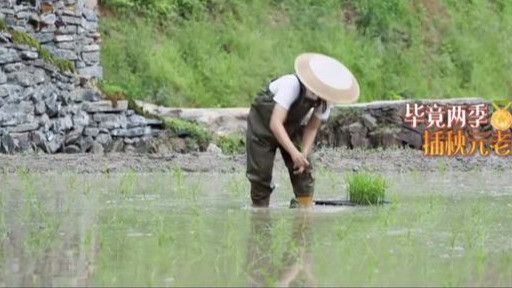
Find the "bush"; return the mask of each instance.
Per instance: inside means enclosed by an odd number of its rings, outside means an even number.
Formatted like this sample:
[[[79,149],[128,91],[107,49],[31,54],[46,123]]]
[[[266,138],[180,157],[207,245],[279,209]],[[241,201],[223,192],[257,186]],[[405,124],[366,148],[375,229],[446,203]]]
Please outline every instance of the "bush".
[[[228,135],[224,136],[219,136],[217,139],[216,143],[221,149],[223,153],[229,155],[240,154],[244,153],[245,149],[245,138],[239,135]]]
[[[174,118],[164,119],[164,128],[172,134],[171,136],[182,138],[184,138],[187,143],[187,146],[192,146],[196,143],[202,152],[208,147],[213,138],[210,132],[206,129],[194,123],[185,120]]]
[[[367,173],[358,172],[358,173],[351,174],[346,177],[346,180],[348,184],[348,190],[349,198],[350,202],[357,204],[366,205],[382,204],[385,198],[385,193],[388,186],[384,178],[380,176]]]

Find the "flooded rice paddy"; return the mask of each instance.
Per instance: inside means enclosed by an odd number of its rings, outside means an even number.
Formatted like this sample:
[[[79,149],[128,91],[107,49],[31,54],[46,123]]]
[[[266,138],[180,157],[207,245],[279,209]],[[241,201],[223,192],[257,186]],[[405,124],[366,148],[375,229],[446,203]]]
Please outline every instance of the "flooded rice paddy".
[[[125,286],[326,286],[383,285],[512,286],[512,183],[508,172],[425,173],[417,172],[385,174],[391,185],[387,197],[393,203],[380,207],[318,207],[307,211],[287,208],[292,194],[286,173],[278,173],[274,176],[279,188],[274,191],[271,209],[256,210],[249,207],[248,184],[243,173],[186,173],[177,168],[165,173],[83,174],[33,173],[20,168],[15,174],[0,174],[0,286],[84,286],[88,285]],[[345,198],[344,173],[318,170],[317,174],[316,199]]]

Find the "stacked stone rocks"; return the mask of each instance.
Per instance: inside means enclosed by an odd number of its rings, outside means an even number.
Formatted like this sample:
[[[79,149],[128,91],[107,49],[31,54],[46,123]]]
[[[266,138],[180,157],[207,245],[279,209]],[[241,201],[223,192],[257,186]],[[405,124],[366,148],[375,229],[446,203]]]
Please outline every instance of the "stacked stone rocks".
[[[421,149],[423,142],[424,124],[419,124],[416,128],[412,128],[409,124],[405,124],[403,119],[406,112],[406,107],[407,103],[415,103],[429,105],[436,103],[440,105],[457,104],[476,104],[485,103],[490,105],[489,101],[476,98],[463,98],[459,99],[431,100],[421,100],[379,101],[340,106],[333,108],[330,119],[322,128],[317,139],[319,144],[328,147],[371,148],[408,147],[417,149]]]
[[[101,79],[103,72],[100,62],[100,47],[101,39],[98,30],[98,17],[96,12],[85,5],[85,0],[3,0],[0,5],[0,16],[8,26],[30,33],[47,49],[54,55],[60,58],[73,61],[80,75],[86,78],[96,77]],[[33,58],[35,54],[29,54],[28,58]],[[6,41],[5,37],[0,40]]]
[[[149,140],[160,131],[151,127],[159,127],[161,123],[141,116],[128,109],[128,103],[124,100],[115,102],[101,99],[101,93],[94,87],[92,79],[101,77],[102,71],[99,61],[99,38],[96,13],[79,1],[70,0],[62,1],[25,1],[17,0],[13,2],[2,2],[0,7],[1,17],[11,28],[25,31],[36,38],[55,56],[73,61],[78,72],[63,72],[53,65],[42,59],[37,50],[33,47],[13,43],[11,32],[5,31],[0,33],[0,153],[9,153],[29,151],[50,153],[107,152],[131,151],[147,152]]]

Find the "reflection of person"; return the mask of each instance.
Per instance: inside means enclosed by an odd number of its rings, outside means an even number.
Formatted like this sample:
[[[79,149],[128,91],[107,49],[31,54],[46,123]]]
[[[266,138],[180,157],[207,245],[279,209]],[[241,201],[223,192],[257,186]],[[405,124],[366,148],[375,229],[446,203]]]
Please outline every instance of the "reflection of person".
[[[265,90],[260,93],[251,107],[248,118],[246,146],[247,152],[247,176],[251,184],[251,198],[254,207],[268,207],[271,194],[274,188],[272,181],[272,172],[276,150],[279,148],[289,172],[294,192],[300,206],[309,206],[313,204],[314,180],[312,174],[312,167],[308,157],[312,149],[317,132],[322,122],[328,119],[333,103],[346,103],[353,102],[359,97],[359,87],[355,78],[345,66],[333,58],[319,54],[308,53],[298,56],[295,62],[296,74],[285,75],[272,81]],[[304,128],[301,124],[312,109],[314,109],[313,115]],[[302,138],[301,146],[297,144]]]
[[[304,211],[294,219],[292,237],[280,261],[275,261],[271,249],[273,244],[272,237],[272,221],[268,210],[253,211],[251,219],[251,234],[249,240],[247,266],[247,274],[249,281],[249,285],[254,287],[269,286],[274,285],[279,287],[296,286],[303,286],[310,287],[316,284],[312,273],[311,238],[312,234],[308,211]],[[277,266],[278,262],[282,264]]]

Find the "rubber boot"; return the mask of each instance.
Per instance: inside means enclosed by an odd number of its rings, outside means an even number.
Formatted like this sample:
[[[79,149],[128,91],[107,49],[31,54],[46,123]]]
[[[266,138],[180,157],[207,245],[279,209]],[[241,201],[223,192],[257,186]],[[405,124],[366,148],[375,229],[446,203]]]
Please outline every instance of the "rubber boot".
[[[293,198],[291,199],[290,204],[290,208],[306,208],[313,207],[314,204],[311,196],[301,196],[303,197]]]

